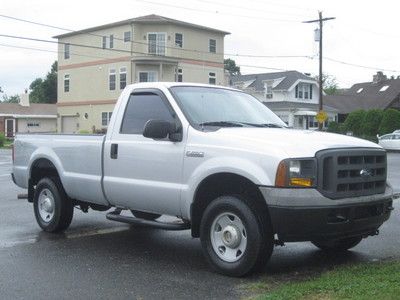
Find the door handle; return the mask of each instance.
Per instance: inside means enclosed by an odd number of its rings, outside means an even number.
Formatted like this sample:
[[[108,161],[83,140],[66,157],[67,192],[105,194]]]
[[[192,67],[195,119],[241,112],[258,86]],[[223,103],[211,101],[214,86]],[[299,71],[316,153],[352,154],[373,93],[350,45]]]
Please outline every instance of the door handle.
[[[111,144],[111,148],[110,155],[111,159],[117,159],[118,157],[118,144]]]

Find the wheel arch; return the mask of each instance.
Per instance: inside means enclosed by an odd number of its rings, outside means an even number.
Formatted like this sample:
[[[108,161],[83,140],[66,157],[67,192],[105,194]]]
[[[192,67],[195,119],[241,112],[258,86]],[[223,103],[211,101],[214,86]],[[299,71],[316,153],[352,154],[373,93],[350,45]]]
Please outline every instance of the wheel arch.
[[[201,219],[206,208],[213,200],[222,195],[244,195],[252,203],[249,203],[252,208],[256,209],[261,218],[269,221],[268,226],[271,226],[270,221],[268,207],[264,198],[257,185],[253,181],[242,175],[229,172],[218,172],[210,175],[203,179],[197,187],[193,197],[193,201],[190,207],[191,225],[192,237],[199,237]]]

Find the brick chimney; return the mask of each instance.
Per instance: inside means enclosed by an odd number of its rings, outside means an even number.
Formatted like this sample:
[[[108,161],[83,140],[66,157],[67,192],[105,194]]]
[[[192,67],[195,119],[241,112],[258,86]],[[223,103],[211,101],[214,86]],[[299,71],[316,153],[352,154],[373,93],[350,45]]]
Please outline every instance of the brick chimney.
[[[378,71],[377,74],[373,75],[373,83],[375,83],[376,84],[381,82],[387,80],[387,76],[383,74],[383,72],[382,71]]]

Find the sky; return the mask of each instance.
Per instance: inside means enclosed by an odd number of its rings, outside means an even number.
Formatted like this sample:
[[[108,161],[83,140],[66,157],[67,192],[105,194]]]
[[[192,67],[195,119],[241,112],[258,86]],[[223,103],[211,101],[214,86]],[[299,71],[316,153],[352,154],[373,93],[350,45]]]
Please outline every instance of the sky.
[[[233,58],[241,68],[242,74],[275,72],[279,70],[297,70],[305,73],[318,74],[318,43],[314,41],[314,34],[317,24],[307,24],[301,22],[318,18],[318,11],[323,11],[323,17],[335,17],[336,19],[325,22],[323,28],[323,72],[334,77],[341,88],[350,87],[353,83],[371,81],[376,71],[382,71],[389,76],[400,76],[400,37],[398,15],[400,2],[391,0],[369,1],[350,0],[346,1],[306,0],[299,1],[291,0],[214,0],[125,0],[103,1],[1,0],[0,11],[0,35],[11,35],[50,40],[52,36],[68,32],[61,30],[12,20],[3,16],[18,18],[73,30],[77,30],[150,14],[156,14],[227,31],[232,33],[225,38],[225,58]],[[36,77],[44,77],[57,57],[57,45],[45,43],[0,37],[0,86],[5,94],[12,95],[22,93]],[[46,50],[19,49],[14,46]],[[245,55],[266,56],[271,57],[250,57]],[[300,57],[281,57],[283,56],[302,56]]]

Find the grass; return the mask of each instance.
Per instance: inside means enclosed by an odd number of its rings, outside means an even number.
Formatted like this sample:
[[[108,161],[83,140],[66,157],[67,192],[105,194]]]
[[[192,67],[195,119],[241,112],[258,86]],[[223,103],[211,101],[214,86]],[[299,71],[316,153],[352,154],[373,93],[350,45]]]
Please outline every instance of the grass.
[[[0,148],[7,149],[11,148],[11,146],[13,142],[13,140],[7,139],[5,139],[4,144],[1,148],[0,146]]]
[[[400,261],[389,261],[391,262],[367,263],[338,267],[317,277],[303,281],[293,282],[276,286],[276,282],[270,284],[262,281],[252,284],[247,288],[254,294],[258,294],[257,299],[302,299],[306,300],[311,299],[390,299],[400,299]]]

